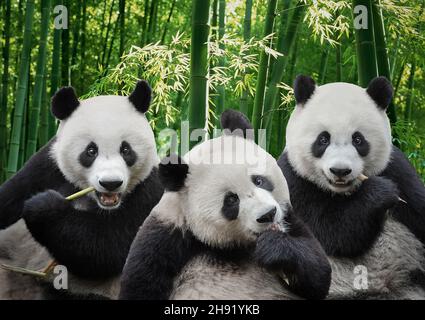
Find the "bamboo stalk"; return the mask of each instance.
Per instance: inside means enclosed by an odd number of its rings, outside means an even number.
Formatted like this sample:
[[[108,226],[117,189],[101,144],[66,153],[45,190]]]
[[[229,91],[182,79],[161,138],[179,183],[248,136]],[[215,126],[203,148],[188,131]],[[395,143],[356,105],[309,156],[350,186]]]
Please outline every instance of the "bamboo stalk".
[[[34,9],[34,0],[27,0],[25,12],[25,28],[23,40],[23,45],[18,76],[18,86],[16,94],[16,98],[10,144],[7,172],[7,178],[11,177],[18,169],[19,153],[21,142],[22,127],[26,96],[28,85],[28,75],[30,60],[30,55],[32,36],[32,32]]]
[[[115,1],[116,0],[112,0],[112,2],[109,13],[107,26],[106,29],[106,34],[103,42],[103,46],[101,62],[101,66],[104,67],[105,63],[106,56],[107,52],[107,47],[109,36],[110,31],[111,27],[111,20],[112,18]]]
[[[175,6],[176,2],[176,0],[173,0],[166,23],[165,24],[163,32],[161,39],[161,43],[163,44],[165,40],[165,39],[168,29],[171,19]]]
[[[69,196],[65,198],[66,200],[71,201],[81,197],[91,192],[95,191],[95,188],[93,187],[89,187],[85,189],[84,189]]]
[[[46,65],[47,43],[49,28],[49,24],[51,0],[43,0],[43,4],[41,20],[40,38],[35,81],[33,99],[29,113],[30,117],[28,129],[25,158],[27,160],[34,154],[37,149],[37,144],[39,125],[40,114],[43,91],[43,86],[44,82]]]
[[[378,72],[378,76],[385,76],[391,82],[391,74],[387,48],[385,36],[385,31],[382,12],[381,8],[379,6],[379,1],[373,1],[372,7],[374,34],[376,53]],[[396,110],[393,102],[391,102],[387,109],[387,113],[390,120],[391,124],[395,124],[397,120]]]
[[[336,45],[336,82],[341,82],[342,80],[342,43],[340,43]]]
[[[218,34],[219,48],[224,51],[225,47],[223,42],[221,40],[223,39],[225,31],[225,14],[226,0],[219,0],[219,16],[218,14],[219,25]],[[225,106],[225,89],[224,85],[220,84],[217,87],[217,93],[215,107],[216,105],[216,112],[217,117],[216,122],[216,127],[220,127],[220,116],[224,110]],[[219,57],[218,66],[224,68],[226,61],[225,57]]]
[[[5,177],[6,173],[6,169],[5,169],[7,157],[7,138],[8,134],[7,129],[7,116],[8,96],[9,74],[10,40],[11,0],[6,0],[5,4],[4,19],[4,27],[3,31],[4,45],[2,49],[3,64],[2,87],[0,95],[0,184]]]
[[[290,51],[297,33],[298,27],[304,14],[306,7],[303,1],[297,1],[294,12],[288,25],[288,29],[285,28],[286,22],[282,19],[286,19],[284,15],[282,17],[281,26],[276,50],[283,55],[278,57],[272,72],[271,78],[266,95],[264,104],[263,117],[261,128],[266,128],[271,131],[269,127],[271,120],[270,112],[275,105],[278,97],[278,90],[277,86],[282,80],[286,62]]]
[[[69,29],[71,25],[70,19],[68,19],[68,28],[62,30],[61,34],[62,38],[61,45],[62,45],[61,50],[61,86],[70,86],[70,78],[69,74],[70,68],[70,45],[69,41],[70,35]],[[71,11],[70,0],[64,0],[63,2],[64,6],[66,6],[68,10],[68,17],[71,17]]]
[[[305,5],[302,1],[298,1],[295,6],[294,12],[289,22],[287,22],[287,16],[282,15],[282,19],[279,34],[277,47],[276,49],[283,55],[278,57],[273,69],[271,78],[266,95],[265,100],[263,114],[263,119],[261,127],[267,129],[267,149],[270,150],[270,143],[272,139],[272,134],[273,130],[279,131],[278,127],[281,126],[286,125],[286,123],[275,123],[275,128],[272,127],[273,123],[272,121],[273,117],[278,118],[281,122],[285,116],[283,113],[277,113],[273,112],[273,108],[279,105],[279,91],[277,86],[282,80],[285,68],[289,54],[294,42],[300,22],[305,12]],[[284,12],[289,8],[289,1],[284,8]],[[273,149],[273,153],[280,152]],[[286,24],[289,27],[285,28]]]
[[[243,35],[244,42],[246,43],[250,40],[251,34],[251,25],[252,7],[253,1],[251,0],[246,0],[245,12],[243,24],[244,28]],[[244,89],[241,96],[239,104],[239,110],[244,114],[249,117],[252,115],[249,113],[248,100],[249,94],[247,89]],[[242,75],[243,79],[248,72],[246,72]]]
[[[261,121],[263,112],[263,106],[266,83],[267,79],[268,67],[268,56],[264,50],[261,53],[260,58],[256,88],[254,102],[252,117],[252,125],[255,130],[260,129],[261,125]],[[274,22],[277,0],[269,0],[268,2],[267,11],[265,19],[263,37],[265,37],[271,34],[273,30],[273,26]],[[267,46],[271,45],[268,42]]]
[[[120,38],[119,53],[119,57],[121,58],[124,52],[125,42],[125,0],[119,0],[119,13],[120,21],[119,19],[120,31]]]
[[[377,63],[374,37],[374,33],[372,13],[372,9],[371,0],[353,0],[353,9],[359,6],[364,6],[367,10],[367,20],[368,26],[366,29],[360,28],[355,28],[356,47],[357,55],[358,74],[358,78],[360,86],[366,88],[372,79],[378,76]]]
[[[40,121],[40,125],[38,137],[38,145],[41,146],[45,145],[48,141],[49,140],[48,135],[48,125],[49,109],[49,105],[47,97],[46,86],[47,81],[47,77],[46,74],[43,78],[42,98],[41,100]]]
[[[325,80],[327,71],[329,54],[329,47],[327,47],[322,53],[321,57],[320,68],[318,76],[318,80],[321,85],[325,84]]]
[[[77,92],[84,92],[85,86],[85,78],[86,80],[85,74],[86,62],[85,64],[86,50],[86,36],[87,14],[87,1],[83,0],[82,18],[81,27],[81,37],[80,56],[79,77],[79,84],[78,88],[79,88]]]
[[[50,90],[49,94],[51,98],[58,89],[61,75],[60,64],[61,42],[62,29],[56,29],[55,27],[53,34],[53,47],[51,69],[51,75]],[[48,139],[52,138],[56,133],[57,127],[55,118],[49,111],[48,116]],[[55,0],[55,6],[61,4],[63,0]]]
[[[193,0],[192,5],[192,30],[190,54],[190,92],[189,113],[188,111],[190,128],[202,129],[206,127],[206,125],[208,114],[208,88],[207,84],[208,68],[208,49],[209,25],[209,18],[210,0]],[[191,141],[191,146],[193,146],[196,142]]]
[[[142,32],[141,43],[141,47],[143,47],[144,46],[146,41],[148,21],[149,7],[149,0],[145,0],[144,3],[144,12],[142,24]]]
[[[18,273],[23,274],[34,276],[40,278],[46,278],[47,274],[43,272],[37,271],[32,270],[24,268],[12,266],[5,264],[0,264],[0,266],[2,269]]]

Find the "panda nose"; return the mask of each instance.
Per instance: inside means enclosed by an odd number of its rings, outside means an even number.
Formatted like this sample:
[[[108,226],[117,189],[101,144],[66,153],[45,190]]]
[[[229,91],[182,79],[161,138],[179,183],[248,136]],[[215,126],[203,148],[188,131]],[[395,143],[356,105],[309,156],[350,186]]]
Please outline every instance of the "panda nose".
[[[352,172],[352,170],[348,168],[330,168],[330,171],[336,176],[340,178],[346,176]]]
[[[255,220],[259,223],[269,223],[273,222],[276,212],[276,207],[275,207],[260,217]]]
[[[113,191],[120,187],[123,183],[124,182],[120,180],[112,181],[102,181],[103,180],[99,181],[99,183],[102,187],[109,191]]]

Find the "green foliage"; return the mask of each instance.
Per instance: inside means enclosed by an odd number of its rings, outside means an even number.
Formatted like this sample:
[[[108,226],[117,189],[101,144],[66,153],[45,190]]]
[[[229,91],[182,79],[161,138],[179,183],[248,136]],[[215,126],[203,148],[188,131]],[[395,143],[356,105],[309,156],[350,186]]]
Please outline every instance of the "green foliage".
[[[395,125],[392,126],[393,134],[398,138],[394,138],[394,142],[398,143],[398,144],[422,178],[425,183],[425,134],[420,134],[417,129],[415,123],[410,123],[402,120],[398,120]]]
[[[37,72],[37,59],[42,35],[41,12],[43,0],[3,0],[0,6],[0,30],[3,35],[0,44],[3,54],[0,60],[0,72],[2,79],[0,114],[0,165],[4,173],[9,165],[10,175],[21,166],[24,160],[22,153],[30,135],[32,143],[31,153],[53,135],[56,128],[55,120],[48,115],[46,102],[59,86],[71,84],[82,98],[103,94],[130,94],[137,79],[147,79],[153,88],[153,102],[148,117],[157,135],[164,127],[180,131],[180,123],[189,117],[191,46],[192,1],[135,0],[131,1],[107,0],[91,1],[52,0],[52,8],[63,1],[68,4],[69,28],[65,35],[50,25],[44,72]],[[255,99],[259,94],[256,88],[260,73],[264,83],[264,97],[270,92],[267,109],[263,109],[263,101],[257,109],[258,121],[267,114],[273,122],[264,124],[269,131],[270,152],[276,157],[284,146],[284,138],[287,119],[294,105],[291,85],[295,76],[300,73],[312,75],[319,84],[337,81],[359,83],[359,60],[353,27],[352,0],[277,0],[276,9],[267,13],[270,0],[217,0],[210,3],[225,3],[225,24],[221,23],[221,32],[219,37],[218,9],[216,26],[210,29],[210,38],[207,42],[209,72],[207,76],[209,106],[207,126],[210,132],[217,125],[216,102],[217,94],[221,94],[220,107],[240,109],[251,115]],[[376,0],[383,14],[384,36],[377,45],[377,62],[389,62],[391,79],[396,89],[394,103],[397,119],[403,120],[405,112],[410,114],[410,122],[398,121],[392,128],[397,141],[424,178],[425,120],[425,67],[424,0]],[[28,3],[33,3],[32,34],[24,39],[25,10]],[[284,21],[290,21],[301,7],[303,14],[297,27],[290,32]],[[38,122],[29,109],[40,101],[41,118]],[[160,151],[170,142],[165,137],[157,137]],[[283,50],[279,49],[279,43],[288,42],[293,35],[293,45]],[[11,3],[9,22],[6,22],[6,3]],[[361,62],[372,63],[365,53]],[[46,81],[40,93],[41,76]],[[37,130],[41,133],[36,142],[34,134]],[[262,71],[259,64],[263,52]],[[56,14],[51,13],[51,23]],[[389,59],[383,58],[386,51]],[[269,28],[263,33],[268,22]],[[28,69],[23,68],[28,61]],[[3,177],[0,169],[0,182]]]

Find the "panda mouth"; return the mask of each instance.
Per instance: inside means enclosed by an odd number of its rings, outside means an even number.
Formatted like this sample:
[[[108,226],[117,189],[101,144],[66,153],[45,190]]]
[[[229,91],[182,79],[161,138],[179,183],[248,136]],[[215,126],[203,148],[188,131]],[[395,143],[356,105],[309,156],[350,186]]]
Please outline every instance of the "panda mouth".
[[[111,208],[115,207],[119,205],[121,201],[121,193],[108,193],[98,192],[97,190],[96,194],[100,204],[104,207]]]
[[[354,180],[344,180],[340,179],[336,180],[332,180],[328,179],[328,182],[333,186],[337,188],[342,188],[350,186],[353,184]]]

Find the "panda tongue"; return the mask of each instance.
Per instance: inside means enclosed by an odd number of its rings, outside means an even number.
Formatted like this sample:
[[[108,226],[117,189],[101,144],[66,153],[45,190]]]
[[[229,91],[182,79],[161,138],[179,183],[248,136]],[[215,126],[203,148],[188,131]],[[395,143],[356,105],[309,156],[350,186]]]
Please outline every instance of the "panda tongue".
[[[101,200],[103,204],[108,205],[115,205],[118,201],[118,194],[114,193],[112,194],[102,193],[101,196]]]

